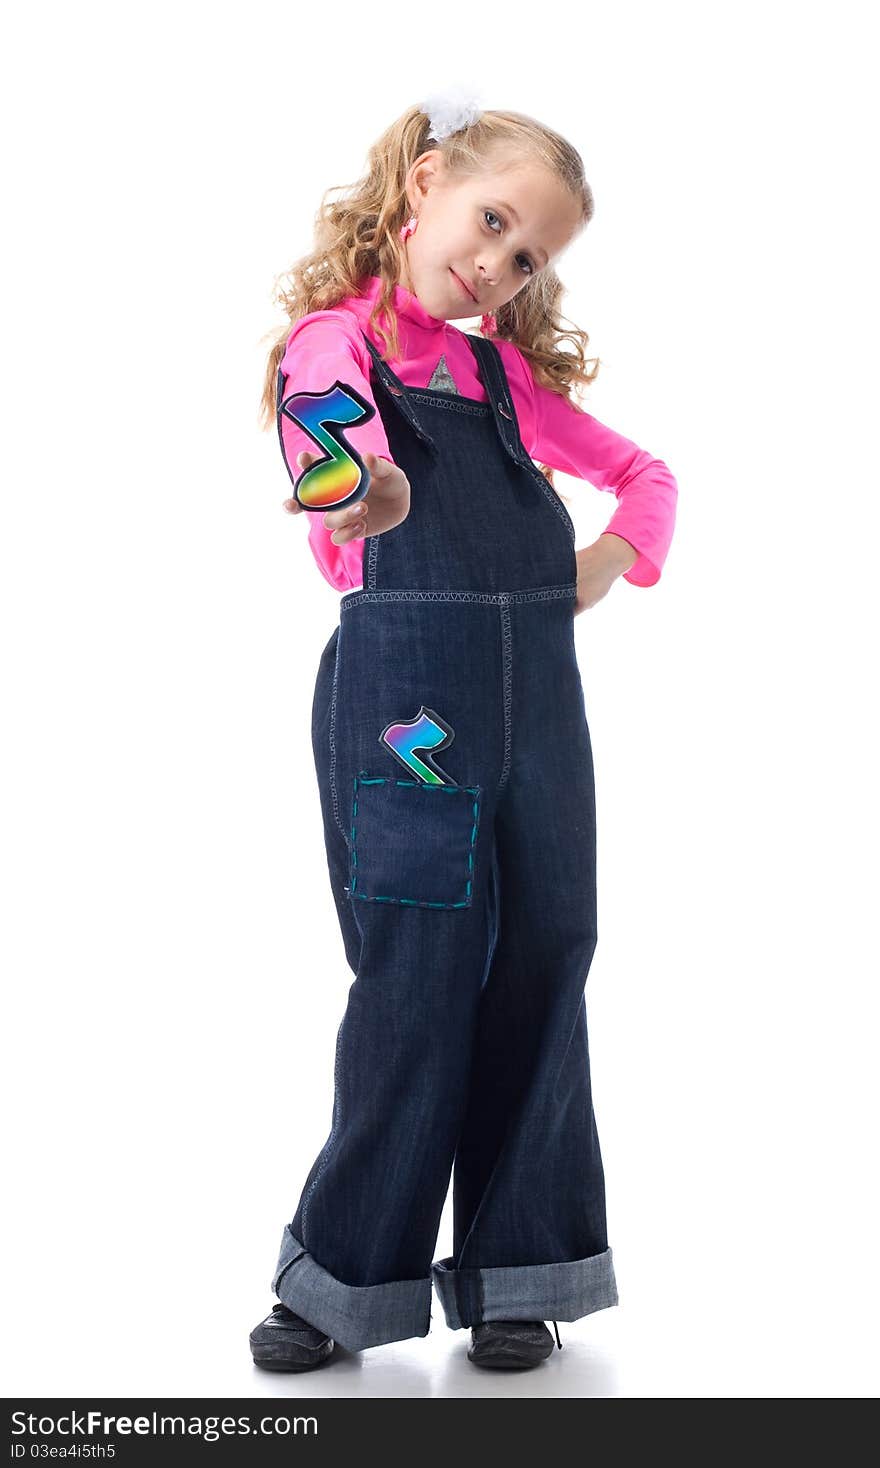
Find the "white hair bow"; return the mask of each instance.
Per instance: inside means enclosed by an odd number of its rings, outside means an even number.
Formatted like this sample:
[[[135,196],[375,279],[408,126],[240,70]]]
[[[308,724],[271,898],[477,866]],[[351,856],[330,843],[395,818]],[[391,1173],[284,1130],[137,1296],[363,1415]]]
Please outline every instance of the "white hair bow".
[[[483,109],[474,88],[465,84],[449,86],[443,93],[434,94],[421,104],[421,110],[428,115],[430,122],[429,137],[439,142],[463,128],[471,125],[478,120]]]

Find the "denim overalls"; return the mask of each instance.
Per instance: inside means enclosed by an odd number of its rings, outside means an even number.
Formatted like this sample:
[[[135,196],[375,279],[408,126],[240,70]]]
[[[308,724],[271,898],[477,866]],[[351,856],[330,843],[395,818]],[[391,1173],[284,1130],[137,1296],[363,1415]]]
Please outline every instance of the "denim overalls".
[[[576,574],[574,529],[563,504],[522,445],[502,358],[492,342],[468,335],[489,400],[403,385],[364,333],[373,361],[371,384],[393,458],[411,481],[411,511],[401,526],[364,542],[364,587],[341,596],[340,620],[320,658],[312,730],[331,883],[353,981],[337,1036],[332,1127],[284,1233],[272,1288],[283,1303],[353,1350],[429,1333],[433,1282],[452,1329],[497,1319],[574,1320],[619,1300],[606,1229],[604,1174],[592,1103],[584,989],[597,939],[595,802],[592,753],[574,641]],[[431,1260],[452,1173],[454,1253]]]

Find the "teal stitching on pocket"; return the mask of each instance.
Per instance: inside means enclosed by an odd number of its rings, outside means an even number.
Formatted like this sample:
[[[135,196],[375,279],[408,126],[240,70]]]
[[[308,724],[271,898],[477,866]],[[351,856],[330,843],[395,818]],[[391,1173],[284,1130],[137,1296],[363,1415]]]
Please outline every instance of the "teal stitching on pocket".
[[[433,794],[452,794],[465,792],[478,796],[482,787],[442,786],[427,785],[421,781],[396,779],[392,782],[389,777],[368,777],[362,772],[354,777],[354,784],[351,838],[351,864],[353,869],[350,896],[364,900],[445,909],[465,908],[470,905],[474,863],[473,853],[477,835],[479,810],[478,800],[473,801],[473,821],[467,861],[466,901],[454,903],[445,903],[436,901],[379,896],[371,897],[357,891],[357,877],[356,820],[358,804],[357,790],[359,784],[381,784],[392,783],[402,786],[418,787]]]

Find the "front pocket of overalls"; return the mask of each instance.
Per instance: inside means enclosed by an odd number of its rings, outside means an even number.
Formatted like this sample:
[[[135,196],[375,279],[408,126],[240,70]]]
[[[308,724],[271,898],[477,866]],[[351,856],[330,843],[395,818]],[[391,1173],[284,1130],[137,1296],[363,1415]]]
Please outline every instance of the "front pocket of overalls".
[[[355,777],[352,807],[350,855],[350,893],[353,899],[427,908],[465,908],[471,906],[481,787],[439,786],[403,778],[371,776],[365,770]]]

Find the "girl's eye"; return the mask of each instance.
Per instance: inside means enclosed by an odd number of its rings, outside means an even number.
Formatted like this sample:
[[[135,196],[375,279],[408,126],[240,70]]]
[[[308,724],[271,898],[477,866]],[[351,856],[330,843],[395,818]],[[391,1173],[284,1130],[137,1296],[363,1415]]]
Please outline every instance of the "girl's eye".
[[[528,256],[521,255],[517,258],[524,261],[528,264],[528,274],[531,275],[534,271],[534,266]],[[485,220],[490,217],[497,220],[501,223],[499,216],[489,209],[483,211]],[[520,268],[523,269],[522,265]]]

